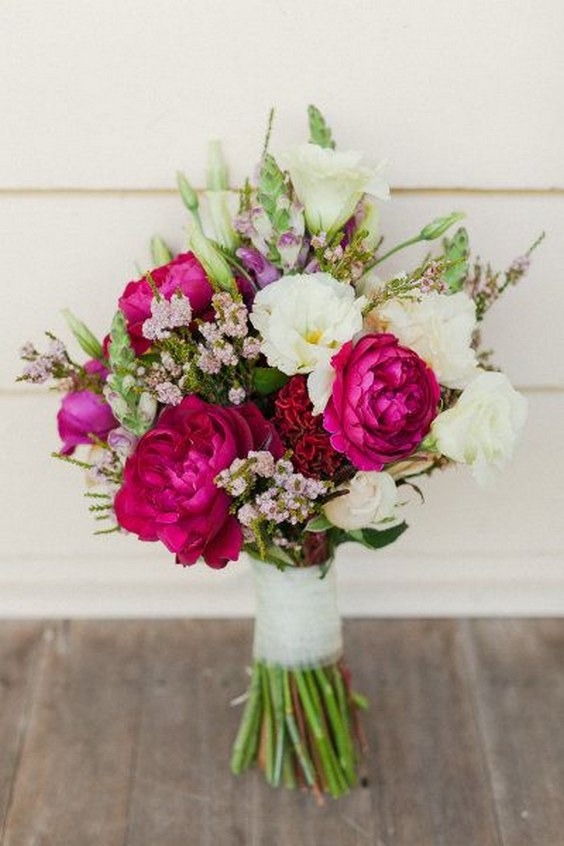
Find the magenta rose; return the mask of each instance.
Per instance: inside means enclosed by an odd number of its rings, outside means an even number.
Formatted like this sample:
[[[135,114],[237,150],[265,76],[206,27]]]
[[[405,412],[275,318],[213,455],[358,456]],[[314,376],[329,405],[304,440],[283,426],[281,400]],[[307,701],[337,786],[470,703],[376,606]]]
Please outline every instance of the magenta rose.
[[[390,334],[367,334],[354,345],[349,341],[332,360],[336,375],[331,397],[324,413],[324,427],[331,435],[331,443],[334,449],[346,455],[354,466],[361,470],[380,470],[387,464],[398,460],[412,453],[427,434],[438,409],[440,390],[434,373],[414,351],[400,345],[397,338]]]
[[[162,296],[169,301],[175,292],[180,291],[189,299],[194,317],[201,316],[210,306],[213,290],[202,266],[192,252],[179,255],[169,263],[150,271],[151,278]],[[133,281],[128,284],[119,300],[119,306],[127,321],[128,331],[135,351],[139,356],[150,347],[151,342],[144,338],[142,330],[144,321],[151,317],[151,304],[154,294],[150,284],[145,276],[137,281]]]
[[[209,404],[191,394],[177,406],[165,408],[154,427],[141,438],[135,451],[125,465],[123,485],[115,498],[115,512],[119,524],[145,541],[160,541],[177,556],[177,561],[185,565],[194,564],[201,555],[209,566],[219,569],[238,557],[243,542],[241,526],[230,512],[231,497],[215,485],[214,478],[238,457],[243,458],[252,450],[268,449],[278,459],[284,450],[275,431],[256,406],[250,403],[237,407],[222,407]]]
[[[119,425],[103,396],[87,389],[67,394],[64,398],[57,416],[58,431],[63,443],[62,454],[68,455],[74,452],[75,447],[80,444],[89,444],[93,442],[90,435],[94,435],[101,440],[105,440],[110,430]]]

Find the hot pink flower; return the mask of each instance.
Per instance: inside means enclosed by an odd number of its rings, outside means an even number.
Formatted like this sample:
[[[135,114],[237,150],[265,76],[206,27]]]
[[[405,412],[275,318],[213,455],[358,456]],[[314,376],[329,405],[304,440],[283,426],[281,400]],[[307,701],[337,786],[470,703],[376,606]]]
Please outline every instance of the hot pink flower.
[[[210,306],[213,289],[202,266],[192,253],[183,253],[167,264],[150,271],[151,278],[162,296],[170,301],[175,292],[180,291],[189,299],[194,317],[201,316]],[[148,279],[144,277],[128,284],[119,300],[119,306],[126,318],[130,337],[136,353],[141,354],[150,347],[151,341],[144,338],[142,329],[144,321],[151,317],[151,304],[154,294]]]
[[[134,453],[126,462],[123,485],[115,499],[115,514],[120,525],[146,541],[160,541],[176,555],[179,563],[186,565],[195,563],[201,555],[212,568],[220,568],[238,557],[242,544],[242,529],[230,511],[231,497],[215,485],[214,478],[238,457],[243,459],[252,450],[269,450],[278,459],[284,450],[275,431],[256,406],[250,403],[236,407],[222,407],[209,404],[191,394],[177,406],[164,409],[154,427],[141,438]]]
[[[425,437],[437,412],[440,392],[436,377],[423,360],[412,350],[399,345],[398,339],[390,334],[367,334],[355,344],[348,342],[332,360],[336,375],[331,397],[324,413],[324,427],[331,435],[331,443],[334,449],[345,454],[356,468],[363,470],[381,470],[383,466],[411,454]]]
[[[58,431],[63,443],[62,453],[66,455],[71,454],[78,444],[92,444],[91,434],[104,441],[110,431],[119,424],[114,417],[110,407],[102,396],[89,390],[83,390],[67,394],[64,398],[57,416]]]

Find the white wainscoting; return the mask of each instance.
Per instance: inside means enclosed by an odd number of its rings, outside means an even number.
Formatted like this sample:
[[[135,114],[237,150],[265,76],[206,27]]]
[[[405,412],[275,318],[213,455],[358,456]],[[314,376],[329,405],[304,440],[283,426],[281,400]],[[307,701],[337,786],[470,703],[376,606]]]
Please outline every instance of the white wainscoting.
[[[123,284],[149,265],[148,241],[156,231],[181,249],[186,215],[171,187],[178,167],[202,184],[206,137],[222,135],[235,179],[242,179],[259,156],[268,107],[278,106],[273,149],[305,137],[305,107],[311,100],[324,109],[341,146],[365,149],[369,158],[387,157],[394,196],[382,209],[382,226],[389,245],[412,234],[438,214],[465,209],[470,236],[482,256],[502,269],[545,229],[549,235],[535,257],[531,275],[489,315],[484,340],[496,348],[496,359],[530,399],[530,419],[515,459],[493,489],[482,492],[462,469],[426,484],[427,505],[408,507],[410,529],[394,547],[373,555],[351,546],[340,549],[338,567],[343,612],[350,615],[564,614],[564,278],[564,133],[562,35],[564,8],[557,0],[435,2],[431,7],[406,0],[363,0],[348,6],[336,0],[219,2],[124,0],[6,2],[2,3],[0,122],[0,225],[3,273],[0,344],[0,421],[2,468],[0,523],[0,616],[225,616],[249,614],[253,604],[244,562],[217,574],[201,565],[183,571],[164,550],[123,537],[93,538],[79,473],[48,458],[58,446],[54,421],[57,399],[42,390],[13,384],[18,371],[17,349],[28,337],[38,341],[44,328],[64,333],[60,309],[66,305],[104,334]],[[386,269],[390,274],[421,255],[417,251],[396,257]]]

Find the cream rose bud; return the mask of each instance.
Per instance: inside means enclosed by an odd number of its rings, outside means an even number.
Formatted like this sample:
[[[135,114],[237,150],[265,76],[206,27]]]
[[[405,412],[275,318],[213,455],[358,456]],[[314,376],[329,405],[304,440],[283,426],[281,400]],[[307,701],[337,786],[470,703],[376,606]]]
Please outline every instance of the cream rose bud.
[[[382,174],[386,162],[381,162],[375,167],[362,166],[360,153],[353,151],[342,152],[312,144],[305,144],[292,147],[279,157],[280,162],[288,171],[297,196],[304,207],[306,221],[311,232],[334,232],[352,216],[358,202],[365,193],[382,200],[389,199],[389,188]]]
[[[433,423],[429,438],[439,452],[455,461],[469,465],[477,482],[486,483],[491,480],[493,469],[501,467],[511,456],[515,445],[526,418],[527,400],[514,389],[505,375],[497,372],[480,371],[463,392],[454,406],[438,416]]]
[[[270,365],[289,375],[300,373],[313,375],[309,387],[316,414],[322,411],[330,393],[332,377],[331,359],[343,345],[362,329],[362,310],[367,300],[363,297],[356,297],[352,287],[338,281],[326,273],[288,275],[270,284],[256,294],[250,319],[262,338],[261,349]]]
[[[477,372],[477,357],[471,345],[473,332],[476,326],[475,303],[464,291],[449,295],[433,292],[421,296],[421,300],[395,299],[386,302],[375,314],[386,331],[395,335],[402,344],[414,350],[432,368],[441,386],[458,389],[464,388]]]
[[[383,523],[388,524],[396,519],[396,508],[398,504],[398,491],[394,480],[387,472],[359,471],[345,486],[348,492],[329,501],[324,507],[326,517],[334,525],[345,530],[350,531],[366,528],[384,528]]]

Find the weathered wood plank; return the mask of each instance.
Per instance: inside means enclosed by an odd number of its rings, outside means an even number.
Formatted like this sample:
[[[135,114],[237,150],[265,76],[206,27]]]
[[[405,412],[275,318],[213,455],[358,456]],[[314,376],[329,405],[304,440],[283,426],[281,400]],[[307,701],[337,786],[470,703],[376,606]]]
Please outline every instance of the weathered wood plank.
[[[371,707],[364,720],[370,751],[367,759],[378,844],[395,846],[500,846],[481,737],[474,717],[457,621],[358,621],[347,625],[347,648],[358,689],[370,698]]]
[[[167,621],[151,623],[139,745],[133,777],[131,811],[127,846],[174,846],[182,844],[248,843],[247,828],[251,821],[246,816],[244,784],[238,784],[236,793],[229,773],[229,744],[236,729],[237,715],[229,707],[229,700],[245,686],[242,670],[249,654],[250,623],[243,621],[231,622]]]
[[[3,846],[102,846],[123,846],[127,826],[130,773],[136,741],[141,681],[143,674],[143,623],[72,622],[59,624],[42,660],[41,682],[37,690],[6,821]]]
[[[43,638],[48,631],[45,625],[39,622],[6,622],[0,623],[0,840],[11,799],[14,781],[28,724],[30,708],[32,704],[38,669],[38,664],[42,650]]]
[[[474,675],[475,695],[486,741],[487,753],[492,773],[492,787],[505,846],[555,846],[564,840],[564,620],[522,621],[503,621],[481,620],[468,623],[468,648]]]

